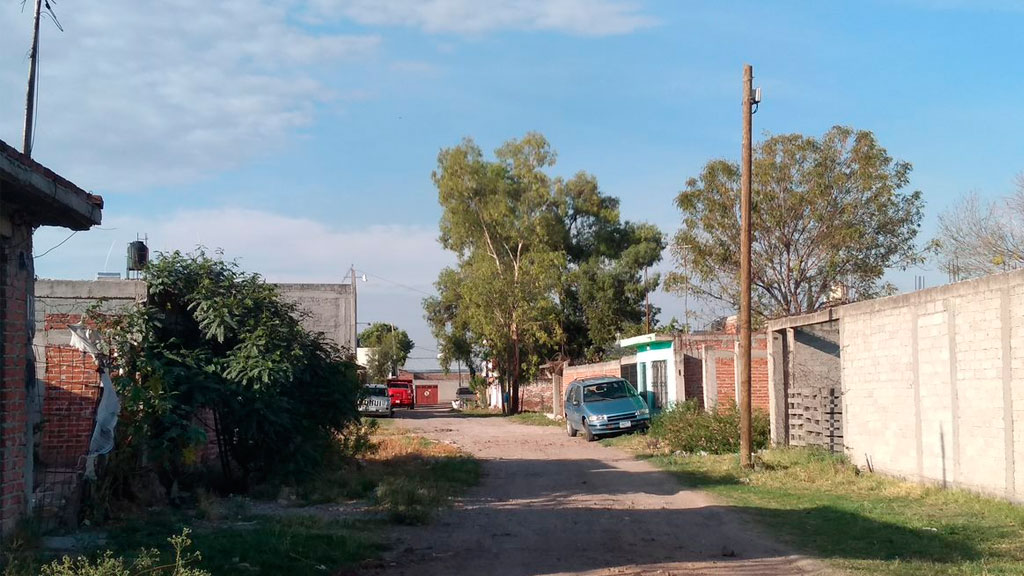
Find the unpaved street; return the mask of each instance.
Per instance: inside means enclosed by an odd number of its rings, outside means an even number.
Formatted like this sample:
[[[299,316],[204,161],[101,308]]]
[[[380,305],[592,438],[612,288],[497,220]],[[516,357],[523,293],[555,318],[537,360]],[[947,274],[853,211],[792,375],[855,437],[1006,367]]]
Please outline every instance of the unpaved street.
[[[520,425],[497,418],[467,418],[440,411],[399,412],[399,423],[436,440],[453,442],[484,461],[483,483],[427,527],[402,528],[384,565],[367,573],[389,575],[467,575],[516,576],[566,574],[621,575],[649,574],[768,575],[826,573],[817,562],[792,555],[737,515],[702,492],[682,489],[676,479],[615,449],[569,437],[559,428]]]

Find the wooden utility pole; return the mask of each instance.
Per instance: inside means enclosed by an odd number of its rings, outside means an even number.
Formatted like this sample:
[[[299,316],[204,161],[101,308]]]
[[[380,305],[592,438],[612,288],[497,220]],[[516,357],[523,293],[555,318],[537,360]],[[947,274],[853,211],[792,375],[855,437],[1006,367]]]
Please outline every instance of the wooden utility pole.
[[[35,111],[36,73],[37,75],[39,36],[42,0],[36,0],[34,11],[33,38],[29,58],[29,71],[23,139],[23,153],[27,156],[31,157],[33,137],[33,123]]]
[[[752,465],[751,391],[751,247],[752,243],[751,230],[752,118],[753,106],[752,65],[745,65],[743,85],[743,133],[742,156],[741,197],[741,233],[739,339],[740,417],[740,462],[742,467],[749,469]]]

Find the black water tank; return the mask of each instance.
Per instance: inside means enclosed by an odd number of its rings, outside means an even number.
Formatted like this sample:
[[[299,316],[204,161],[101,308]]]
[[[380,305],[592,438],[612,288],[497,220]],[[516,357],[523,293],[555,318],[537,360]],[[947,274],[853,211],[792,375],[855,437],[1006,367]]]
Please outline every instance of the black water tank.
[[[127,256],[128,264],[128,270],[135,271],[139,271],[143,270],[148,262],[148,248],[144,242],[137,240],[128,244],[128,252]]]

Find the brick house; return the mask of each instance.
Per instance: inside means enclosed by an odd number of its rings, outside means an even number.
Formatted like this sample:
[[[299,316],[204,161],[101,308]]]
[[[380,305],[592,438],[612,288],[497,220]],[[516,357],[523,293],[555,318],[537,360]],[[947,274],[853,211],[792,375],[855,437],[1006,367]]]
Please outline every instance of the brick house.
[[[0,140],[0,355],[4,356],[0,369],[0,534],[7,535],[28,511],[33,481],[33,432],[29,417],[35,397],[36,379],[32,346],[34,327],[34,294],[33,231],[38,226],[57,226],[75,230],[86,230],[101,223],[102,198],[88,193]]]

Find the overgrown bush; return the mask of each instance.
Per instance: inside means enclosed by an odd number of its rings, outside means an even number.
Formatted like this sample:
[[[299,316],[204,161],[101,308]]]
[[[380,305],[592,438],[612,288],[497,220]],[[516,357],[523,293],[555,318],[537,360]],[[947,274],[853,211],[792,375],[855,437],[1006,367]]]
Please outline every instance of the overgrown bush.
[[[673,451],[692,453],[706,452],[712,454],[732,453],[739,450],[739,432],[740,414],[735,404],[718,410],[709,412],[702,409],[694,401],[690,400],[683,403],[675,405],[655,417],[650,430],[650,435],[665,447]],[[770,441],[769,420],[767,414],[759,410],[754,410],[752,420],[752,443],[754,451],[767,447]]]
[[[189,483],[198,469],[211,430],[218,436],[219,467],[228,488],[235,490],[269,480],[289,482],[317,468],[327,450],[350,430],[347,425],[358,420],[357,401],[360,388],[350,357],[319,333],[308,333],[299,322],[303,312],[281,299],[276,289],[257,275],[243,272],[235,263],[208,256],[202,249],[192,254],[162,254],[148,264],[145,273],[149,294],[146,302],[119,316],[93,316],[110,345],[115,374],[114,381],[122,400],[117,450],[132,452],[131,462],[145,461],[157,471],[166,488]],[[120,470],[123,475],[136,474],[135,470]]]

